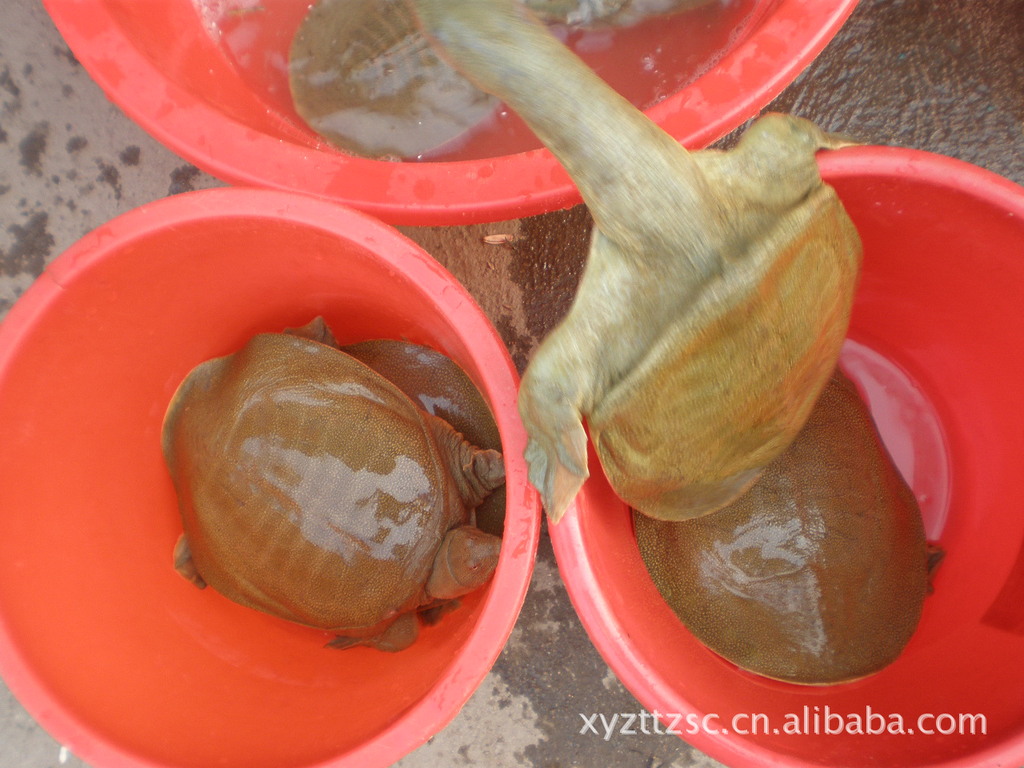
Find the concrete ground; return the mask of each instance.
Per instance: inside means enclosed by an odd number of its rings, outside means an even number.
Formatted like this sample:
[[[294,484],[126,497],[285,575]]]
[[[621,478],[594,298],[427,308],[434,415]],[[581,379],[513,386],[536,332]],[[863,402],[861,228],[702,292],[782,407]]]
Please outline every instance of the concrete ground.
[[[864,0],[824,54],[772,105],[871,143],[899,144],[958,157],[1024,183],[1024,3],[1020,0]],[[149,201],[177,192],[221,185],[151,139],[105,98],[68,50],[38,0],[3,0],[0,15],[0,317],[50,261],[85,233],[117,215]],[[515,631],[495,667],[455,721],[430,742],[398,763],[403,768],[443,765],[550,768],[617,766],[621,768],[677,768],[718,765],[672,735],[620,735],[608,740],[581,732],[581,713],[639,712],[640,706],[593,649],[568,600],[544,532],[533,583]],[[590,221],[585,209],[579,208],[526,220],[444,230],[405,230],[447,265],[477,298],[501,332],[521,368],[535,344],[564,313],[579,274]],[[44,768],[85,765],[42,730],[7,691],[0,686],[0,768]],[[483,233],[518,232],[518,242],[499,251],[480,244]]]

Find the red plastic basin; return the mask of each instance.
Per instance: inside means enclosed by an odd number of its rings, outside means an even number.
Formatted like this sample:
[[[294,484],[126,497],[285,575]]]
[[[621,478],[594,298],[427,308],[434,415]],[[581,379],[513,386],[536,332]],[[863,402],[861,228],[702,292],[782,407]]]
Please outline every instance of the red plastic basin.
[[[306,192],[344,202],[394,224],[432,225],[504,220],[565,208],[580,201],[574,185],[548,151],[540,149],[481,160],[419,163],[395,163],[353,158],[324,145],[295,115],[285,96],[241,73],[209,34],[196,8],[216,7],[214,0],[44,0],[45,6],[76,57],[115,103],[158,140],[202,169],[230,183]],[[800,73],[826,45],[855,6],[857,0],[750,0],[753,10],[748,24],[707,72],[648,111],[650,116],[687,147],[703,147],[751,118]],[[283,46],[282,23],[296,29],[308,4],[305,0],[265,0],[258,4],[238,1],[225,7],[258,5],[274,11],[275,19],[269,30],[256,27],[244,34],[267,35],[268,45]]]
[[[182,767],[385,766],[421,744],[453,718],[489,670],[511,631],[529,583],[539,532],[539,505],[525,478],[524,434],[515,409],[517,376],[500,337],[465,290],[425,252],[384,224],[331,203],[274,191],[223,189],[177,196],[131,211],[88,235],[63,254],[15,304],[0,330],[0,673],[36,720],[76,754],[93,765]],[[343,343],[374,337],[404,338],[433,347],[457,360],[481,388],[495,413],[506,454],[508,498],[504,545],[494,579],[401,653],[387,654],[362,647],[338,652],[321,647],[330,636],[243,608],[208,590],[200,592],[174,573],[170,555],[180,528],[174,492],[160,453],[159,435],[165,408],[178,383],[196,363],[238,349],[251,335],[305,322],[321,313]]]
[[[1022,406],[1024,355],[1024,188],[963,162],[916,151],[862,147],[819,156],[823,176],[836,188],[864,239],[864,267],[842,365],[862,389],[885,442],[920,501],[929,536],[947,550],[918,629],[901,658],[878,674],[843,686],[801,687],[764,679],[740,670],[706,649],[685,629],[658,594],[639,555],[628,509],[612,492],[592,455],[592,474],[572,510],[550,531],[560,571],[590,637],[617,675],[648,711],[668,714],[662,722],[711,756],[731,766],[917,767],[1016,766],[1024,763],[1024,521],[1019,504],[1024,492]]]

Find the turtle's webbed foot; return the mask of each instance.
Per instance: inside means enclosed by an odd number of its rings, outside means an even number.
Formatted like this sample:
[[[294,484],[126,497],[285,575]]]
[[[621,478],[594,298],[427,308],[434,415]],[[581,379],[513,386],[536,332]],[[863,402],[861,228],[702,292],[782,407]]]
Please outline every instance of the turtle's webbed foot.
[[[581,464],[560,447],[553,451],[544,447],[540,441],[530,439],[524,454],[529,466],[528,476],[532,485],[540,492],[543,504],[551,523],[557,523],[561,518],[589,475],[585,461]],[[585,434],[580,426],[580,431],[583,441],[583,452],[585,453]]]
[[[423,412],[426,425],[432,432],[459,492],[460,497],[467,509],[475,509],[490,492],[505,483],[504,461],[501,452],[491,449],[481,449],[469,443],[448,423],[439,417]]]
[[[498,451],[490,449],[477,449],[473,452],[470,464],[466,468],[467,474],[471,474],[483,490],[484,495],[505,484],[505,469],[502,454]]]
[[[544,506],[551,523],[558,522],[589,475],[587,456],[587,438],[582,424],[580,412],[563,396],[551,396],[527,373],[519,394],[519,410],[529,438],[524,456],[529,465],[528,477],[532,485],[540,492]]]
[[[460,457],[459,470],[454,479],[460,490],[460,495],[468,509],[474,509],[495,489],[505,483],[505,472],[502,454],[498,451],[490,449],[479,449],[465,441],[458,435],[460,443],[458,447]]]

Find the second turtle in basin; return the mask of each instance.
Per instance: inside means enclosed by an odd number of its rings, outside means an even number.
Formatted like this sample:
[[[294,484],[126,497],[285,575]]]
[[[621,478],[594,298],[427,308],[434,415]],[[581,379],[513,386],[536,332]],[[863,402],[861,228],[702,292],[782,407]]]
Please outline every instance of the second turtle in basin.
[[[660,593],[689,630],[708,647],[743,669],[790,683],[821,685],[852,681],[883,669],[900,655],[917,627],[928,588],[928,575],[941,557],[941,550],[927,545],[918,501],[893,462],[854,383],[837,369],[812,411],[811,416],[789,448],[767,466],[760,480],[734,503],[712,514],[684,521],[664,521],[633,514],[639,550]]]

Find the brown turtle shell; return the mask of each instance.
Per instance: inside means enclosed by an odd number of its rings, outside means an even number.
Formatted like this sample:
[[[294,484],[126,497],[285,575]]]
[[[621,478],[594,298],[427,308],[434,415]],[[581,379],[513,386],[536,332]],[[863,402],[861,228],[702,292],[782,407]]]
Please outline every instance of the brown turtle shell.
[[[171,402],[163,430],[163,450],[178,493],[183,523],[195,568],[207,584],[234,601],[299,623],[355,637],[376,635],[398,616],[427,603],[424,587],[441,541],[449,530],[472,520],[444,458],[429,416],[396,387],[360,361],[327,345],[289,334],[260,334],[237,353],[201,364],[186,378]]]
[[[768,677],[803,684],[839,683],[865,676],[884,668],[900,654],[918,623],[927,589],[929,560],[919,508],[914,495],[893,464],[856,389],[850,380],[837,371],[792,445],[767,466],[761,479],[740,499],[711,515],[684,521],[660,521],[635,512],[634,523],[641,554],[660,593],[692,633],[707,646],[740,667]]]

